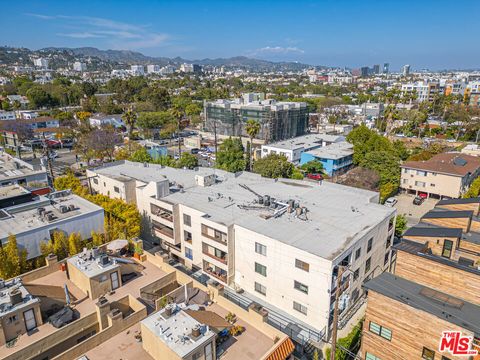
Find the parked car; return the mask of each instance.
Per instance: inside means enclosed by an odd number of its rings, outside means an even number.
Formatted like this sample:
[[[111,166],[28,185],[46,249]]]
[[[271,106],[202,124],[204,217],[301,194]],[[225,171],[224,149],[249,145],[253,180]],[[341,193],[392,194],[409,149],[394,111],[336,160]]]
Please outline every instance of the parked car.
[[[385,202],[384,205],[391,207],[392,207],[399,201],[396,198],[392,197],[388,198]]]
[[[315,173],[308,173],[307,176],[307,178],[314,180],[321,181],[319,180],[323,180],[323,176],[321,174]]]
[[[195,148],[191,149],[191,154],[198,154],[200,150],[198,148]]]
[[[416,205],[420,205],[424,202],[425,198],[425,197],[420,196],[416,196],[413,201],[413,204]]]

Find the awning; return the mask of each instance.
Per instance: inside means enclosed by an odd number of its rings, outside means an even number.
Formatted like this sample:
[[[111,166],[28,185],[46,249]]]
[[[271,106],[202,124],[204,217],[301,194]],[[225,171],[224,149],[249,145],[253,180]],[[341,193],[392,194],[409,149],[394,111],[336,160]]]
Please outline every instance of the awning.
[[[288,336],[286,339],[282,341],[272,353],[265,358],[265,360],[284,360],[288,358],[293,352],[295,347],[292,341]]]

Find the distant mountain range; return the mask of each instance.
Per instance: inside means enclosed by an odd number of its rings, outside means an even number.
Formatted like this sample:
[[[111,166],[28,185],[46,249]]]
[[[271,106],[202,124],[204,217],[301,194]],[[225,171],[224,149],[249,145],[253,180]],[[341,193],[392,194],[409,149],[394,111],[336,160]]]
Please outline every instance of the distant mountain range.
[[[239,68],[247,70],[262,71],[297,71],[312,67],[311,65],[295,62],[276,62],[251,58],[243,56],[224,58],[193,60],[184,59],[180,57],[173,58],[163,57],[155,57],[147,56],[139,52],[127,50],[102,50],[92,47],[71,48],[61,47],[50,47],[37,50],[31,50],[24,48],[0,47],[0,64],[13,65],[21,61],[31,61],[30,58],[38,56],[42,56],[60,60],[53,63],[61,67],[64,62],[93,58],[107,63],[111,66],[116,66],[138,64],[156,64],[164,66],[168,64],[177,65],[184,63],[192,63],[201,65],[222,66]],[[12,56],[15,54],[19,56]]]

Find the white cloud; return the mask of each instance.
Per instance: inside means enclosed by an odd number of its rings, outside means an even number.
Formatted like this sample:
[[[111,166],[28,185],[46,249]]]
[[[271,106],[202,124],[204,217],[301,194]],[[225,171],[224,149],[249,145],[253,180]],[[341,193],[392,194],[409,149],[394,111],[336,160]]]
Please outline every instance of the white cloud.
[[[288,47],[276,46],[270,47],[272,46],[265,46],[267,47],[260,48],[253,51],[252,54],[256,55],[267,54],[282,54],[280,55],[289,54],[304,54],[305,52],[304,50],[297,47]]]
[[[108,46],[119,49],[136,49],[149,48],[163,45],[171,38],[168,34],[153,32],[149,31],[148,26],[144,25],[139,25],[112,20],[113,19],[85,16],[53,15],[48,15],[32,13],[25,14],[46,21],[58,20],[60,27],[65,28],[74,29],[74,31],[57,33],[57,35],[67,37],[79,39],[104,38],[108,42]],[[67,25],[61,20],[69,20]]]

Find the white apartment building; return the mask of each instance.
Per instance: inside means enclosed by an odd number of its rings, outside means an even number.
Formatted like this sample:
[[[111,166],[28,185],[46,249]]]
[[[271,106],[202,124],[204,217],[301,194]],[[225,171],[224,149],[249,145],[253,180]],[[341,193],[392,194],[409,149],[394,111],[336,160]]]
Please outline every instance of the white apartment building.
[[[83,62],[75,61],[73,65],[73,69],[74,71],[83,72],[87,70],[87,66],[86,63],[81,63]]]
[[[137,76],[139,76],[144,75],[145,71],[145,69],[143,65],[131,65],[131,69],[130,70],[132,75]]]
[[[195,65],[191,64],[184,63],[180,65],[180,71],[186,73],[190,73],[194,72],[194,66]]]
[[[262,145],[261,150],[261,156],[263,157],[272,154],[280,154],[286,156],[289,161],[295,164],[300,163],[301,155],[304,152],[327,146],[333,143],[344,142],[345,136],[324,134],[309,134],[307,135],[301,136],[269,144]]]
[[[379,197],[377,193],[326,182],[319,184],[287,179],[268,179],[246,172],[234,174],[214,169],[185,170],[125,161],[119,161],[87,172],[94,191],[135,203],[151,226],[148,236],[168,252],[169,256],[202,277],[211,279],[225,285],[230,296],[239,297],[245,302],[261,304],[269,311],[317,334],[325,334],[331,324],[338,265],[349,265],[349,270],[342,277],[342,286],[345,290],[339,303],[343,316],[356,306],[362,294],[361,285],[364,280],[375,276],[388,269],[395,219],[395,209],[378,204]]]
[[[48,59],[44,58],[38,58],[33,60],[35,66],[40,68],[47,69],[48,69],[49,61]]]
[[[403,84],[401,89],[402,93],[410,93],[415,92],[417,97],[416,100],[418,102],[428,101],[432,101],[435,94],[439,93],[440,87],[438,82],[433,82],[421,81],[419,82]]]
[[[159,65],[151,64],[149,65],[147,65],[147,73],[150,74],[155,73],[159,73],[160,71],[160,67]]]
[[[176,67],[172,65],[166,65],[160,69],[160,74],[163,75],[170,75],[175,73],[176,69]]]

